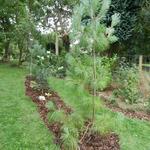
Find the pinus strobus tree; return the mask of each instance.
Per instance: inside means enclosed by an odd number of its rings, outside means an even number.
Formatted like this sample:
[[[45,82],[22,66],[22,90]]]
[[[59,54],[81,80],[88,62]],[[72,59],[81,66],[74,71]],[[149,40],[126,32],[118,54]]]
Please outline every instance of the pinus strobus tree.
[[[94,96],[93,97],[93,103],[92,120],[94,119],[95,109],[94,98],[96,95],[96,89],[98,88],[102,88],[96,83],[100,82],[104,82],[103,81],[99,81],[97,69],[99,67],[100,61],[99,55],[108,49],[111,43],[116,42],[118,39],[114,34],[115,29],[114,28],[119,22],[120,15],[116,14],[112,15],[112,21],[109,27],[107,27],[103,24],[101,23],[102,21],[105,17],[111,3],[111,1],[109,0],[100,0],[102,1],[96,0],[82,0],[80,4],[75,8],[72,23],[72,31],[71,35],[72,43],[72,51],[71,58],[73,59],[68,58],[68,61],[71,69],[68,72],[69,75],[74,78],[75,75],[80,78],[80,79],[85,81],[84,83],[88,80],[87,82],[91,82],[90,83],[92,87]],[[88,68],[85,66],[89,65],[89,67]],[[84,19],[86,16],[86,20]],[[88,70],[89,72],[86,71]]]
[[[76,101],[67,99],[64,100],[66,104],[71,107],[72,111],[70,115],[66,115],[63,111],[59,110],[54,110],[53,114],[50,114],[49,118],[51,122],[59,122],[63,124],[62,128],[62,134],[61,138],[63,142],[63,146],[64,146],[66,150],[78,150],[78,145],[82,143],[84,138],[87,132],[94,131],[100,132],[100,126],[96,123],[95,114],[98,116],[98,112],[100,108],[100,104],[99,100],[96,100],[96,91],[98,87],[97,83],[99,79],[99,73],[105,71],[105,67],[100,70],[96,70],[101,66],[101,59],[99,56],[102,52],[108,49],[110,44],[118,40],[118,38],[112,34],[114,34],[114,28],[119,21],[119,14],[114,14],[112,17],[112,23],[109,28],[100,22],[105,16],[110,4],[110,0],[81,0],[80,4],[75,7],[73,16],[72,21],[71,36],[70,34],[72,45],[71,53],[67,55],[68,69],[68,80],[66,84],[73,90],[78,90],[77,94],[75,95]],[[92,101],[91,98],[85,89],[85,88],[88,83],[91,87],[94,95]],[[86,23],[85,23],[83,18],[86,16],[90,17]],[[100,86],[103,89],[105,85],[101,84],[104,81],[100,81]],[[88,124],[85,128],[85,124],[88,120]],[[99,4],[101,4],[101,9],[99,9]],[[81,136],[80,133],[84,133]]]

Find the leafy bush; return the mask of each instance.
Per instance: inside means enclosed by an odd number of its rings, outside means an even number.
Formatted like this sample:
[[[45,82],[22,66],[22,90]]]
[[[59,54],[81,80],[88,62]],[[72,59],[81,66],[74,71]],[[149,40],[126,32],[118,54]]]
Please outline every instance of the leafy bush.
[[[66,68],[67,66],[65,58],[66,53],[62,53],[62,54],[58,56],[54,54],[51,53],[50,60],[49,59],[50,65],[50,69],[49,67],[50,71],[50,74],[53,76],[62,78],[66,76]]]
[[[64,56],[57,56],[49,51],[47,51],[37,42],[36,41],[31,50],[30,51],[30,57],[31,55],[30,62],[30,73],[36,77],[38,83],[41,87],[41,89],[47,87],[47,77],[50,75],[58,76],[59,77],[63,77],[65,76],[66,68]],[[65,55],[64,53],[63,55]]]
[[[47,80],[46,82],[48,75],[49,59],[49,53],[47,56],[46,51],[41,45],[40,46],[38,42],[35,42],[35,43],[32,48],[31,50],[30,48],[30,57],[31,55],[30,60],[31,58],[30,63],[30,74],[34,75],[36,77],[37,81],[37,82],[41,87],[41,89],[45,88],[47,84]]]
[[[139,78],[139,73],[136,67],[134,66],[131,67],[127,65],[122,65],[118,71],[117,72],[117,81],[119,85],[119,89],[117,91],[117,95],[122,96],[125,102],[131,104],[136,103],[139,99],[140,94],[138,93],[140,93],[138,88],[139,86],[140,79]]]
[[[146,106],[147,108],[147,112],[150,113],[150,96],[148,99],[148,102]]]
[[[78,82],[78,83],[82,83],[86,86],[84,87],[89,87],[93,89],[95,86],[97,90],[102,90],[106,88],[111,82],[112,76],[111,70],[114,63],[116,59],[116,57],[112,58],[102,57],[96,57],[96,79],[94,82],[93,77],[93,58],[90,56],[86,54],[82,54],[78,57],[79,56],[74,56],[77,54],[68,54],[67,56],[67,60],[69,67],[68,72],[67,70],[67,75],[72,79]]]

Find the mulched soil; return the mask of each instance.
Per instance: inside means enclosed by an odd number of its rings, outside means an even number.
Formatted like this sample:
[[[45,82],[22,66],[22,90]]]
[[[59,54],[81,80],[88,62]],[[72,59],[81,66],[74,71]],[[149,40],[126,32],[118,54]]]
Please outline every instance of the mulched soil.
[[[115,134],[110,134],[105,136],[101,136],[96,134],[91,134],[89,135],[87,134],[84,139],[83,142],[82,146],[81,144],[80,146],[80,150],[118,150],[119,148],[119,139],[117,135]]]
[[[150,121],[150,114],[147,113],[142,111],[137,111],[126,109],[121,108],[117,105],[114,105],[110,103],[108,99],[110,98],[114,89],[115,88],[111,87],[109,88],[104,91],[97,94],[103,101],[104,99],[104,102],[106,106],[106,107],[110,108],[113,112],[120,112],[124,114],[126,116],[130,118],[135,119],[133,118],[143,120]]]
[[[54,135],[55,136],[54,143],[60,145],[62,149],[62,150],[66,150],[63,147],[61,139],[61,124],[58,122],[53,123],[49,123],[47,115],[52,110],[48,110],[48,108],[46,108],[46,104],[48,101],[52,101],[55,105],[57,109],[63,109],[65,113],[69,114],[72,112],[71,108],[70,108],[67,106],[66,105],[56,92],[52,91],[48,90],[50,89],[45,89],[43,92],[43,93],[41,91],[33,89],[30,85],[31,81],[35,81],[35,78],[32,77],[27,75],[25,83],[26,91],[26,95],[30,97],[35,104],[36,104],[41,118],[44,122],[47,127]],[[115,134],[114,133],[110,134],[104,136],[96,134],[89,134],[87,131],[87,133],[82,140],[83,141],[79,144],[80,150],[120,150],[119,141],[119,137]],[[47,100],[43,101],[38,100],[38,97],[44,93],[48,93],[52,94],[49,96],[45,96]],[[82,135],[84,133],[81,133],[81,137]]]

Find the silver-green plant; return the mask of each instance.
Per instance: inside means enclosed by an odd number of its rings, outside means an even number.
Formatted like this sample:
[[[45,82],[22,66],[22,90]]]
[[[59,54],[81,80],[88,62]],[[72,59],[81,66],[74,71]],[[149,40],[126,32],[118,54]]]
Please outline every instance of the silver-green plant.
[[[72,52],[77,53],[75,59],[79,59],[80,55],[84,54],[84,55],[88,57],[89,55],[92,59],[91,63],[92,65],[91,70],[92,74],[91,78],[88,80],[92,81],[93,87],[93,99],[92,103],[93,111],[92,120],[94,120],[95,112],[95,99],[97,87],[97,60],[98,58],[97,53],[99,53],[105,51],[109,48],[110,44],[116,42],[118,39],[114,34],[115,31],[114,28],[119,22],[120,15],[116,13],[112,17],[112,22],[110,26],[111,27],[106,27],[102,22],[109,8],[111,1],[109,0],[100,0],[102,1],[96,0],[81,0],[81,3],[75,8],[73,17],[72,28],[71,38],[72,40]],[[82,64],[78,60],[79,67],[82,66],[82,67],[87,64],[86,63]],[[87,19],[86,20],[86,24],[84,18],[89,18]],[[82,69],[75,68],[75,69],[82,70]],[[79,75],[82,76],[82,75],[83,74]]]

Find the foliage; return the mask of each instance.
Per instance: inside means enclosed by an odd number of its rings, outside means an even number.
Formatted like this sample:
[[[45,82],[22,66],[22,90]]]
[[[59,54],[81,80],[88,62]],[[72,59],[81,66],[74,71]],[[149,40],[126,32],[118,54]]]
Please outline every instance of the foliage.
[[[73,111],[70,115],[66,115],[59,110],[53,112],[49,120],[58,121],[63,124],[62,129],[63,133],[62,137],[63,143],[66,149],[70,149],[73,150],[78,148],[79,133],[86,131],[84,124],[89,119],[92,123],[95,122],[95,118],[94,114],[99,111],[100,104],[94,95],[92,99],[84,96],[82,94],[86,86],[89,86],[93,88],[99,89],[103,89],[110,83],[111,79],[111,67],[114,63],[115,59],[100,58],[94,55],[97,53],[104,51],[108,48],[110,43],[112,43],[118,39],[113,35],[114,31],[114,27],[116,26],[119,21],[119,15],[117,14],[113,15],[112,20],[113,20],[111,26],[107,28],[102,24],[101,25],[100,21],[105,15],[109,6],[109,1],[101,1],[101,10],[97,18],[95,15],[99,7],[98,6],[99,0],[90,1],[86,0],[87,1],[81,1],[80,4],[75,7],[74,11],[72,28],[72,32],[70,36],[72,40],[72,52],[67,55],[67,59],[68,69],[67,73],[68,77],[68,86],[73,88],[74,91],[80,91],[76,96],[76,101],[65,101],[67,105],[71,107]],[[89,15],[91,19],[87,24],[83,23],[82,19],[85,15]],[[75,123],[80,121],[80,126]]]
[[[78,49],[80,45],[80,50],[83,51],[88,51],[88,53],[92,52],[92,50],[95,50],[97,52],[101,52],[107,50],[109,46],[109,44],[114,42],[117,41],[117,37],[113,35],[114,33],[114,27],[118,24],[119,20],[119,14],[114,14],[112,17],[112,22],[110,26],[108,27],[107,27],[99,22],[102,20],[106,13],[110,3],[108,3],[109,0],[101,2],[101,9],[104,9],[97,14],[97,10],[100,9],[98,5],[96,5],[100,2],[96,0],[88,2],[90,1],[87,1],[89,0],[82,2],[79,6],[75,8],[73,17],[72,26],[72,34],[71,32],[72,45],[75,45]],[[90,18],[86,24],[82,20],[84,16],[90,16]]]
[[[32,50],[31,48],[30,51],[31,62],[30,66],[31,70],[30,70],[32,74],[36,77],[38,84],[41,85],[41,88],[45,88],[43,87],[46,86],[46,82],[48,75],[48,67],[49,63],[48,61],[49,53],[47,56],[46,51],[43,47],[42,49],[42,46],[37,43],[39,42],[36,42],[33,46]]]
[[[10,56],[17,50],[17,59],[19,59],[19,65],[28,58],[29,50],[31,47],[31,40],[37,39],[38,41],[41,34],[40,30],[46,31],[42,28],[50,29],[48,28],[54,28],[55,32],[58,25],[59,23],[60,25],[64,24],[64,18],[68,23],[68,14],[70,19],[71,16],[72,8],[78,1],[78,0],[73,2],[69,0],[60,1],[46,0],[42,0],[22,1],[16,0],[14,1],[0,1],[0,48],[0,53],[2,53],[4,62],[5,61],[9,61],[10,60]],[[49,25],[50,21],[48,20],[51,19],[55,22],[57,17],[59,17],[59,22],[56,26]],[[55,8],[56,4],[60,6],[54,13],[53,16],[50,16],[52,13],[54,11],[49,8]],[[65,24],[63,27],[67,27],[69,23]],[[13,44],[13,48],[10,47],[11,44]],[[67,15],[67,20],[66,18]]]
[[[36,78],[39,85],[41,89],[45,87],[47,87],[47,80],[48,76],[52,75],[55,76],[59,77],[63,77],[65,76],[66,68],[65,64],[65,60],[63,56],[57,56],[49,51],[47,51],[36,41],[33,45],[32,49],[30,49],[30,71]]]
[[[148,99],[147,110],[147,112],[150,113],[150,96]]]
[[[101,57],[103,58],[96,57],[96,81],[93,81],[93,61],[92,57],[86,54],[81,54],[81,55],[77,57],[75,56],[73,57],[72,55],[68,54],[67,58],[68,68],[67,74],[69,77],[70,78],[74,80],[79,84],[83,84],[86,87],[90,87],[93,89],[95,86],[97,90],[102,90],[106,88],[111,82],[112,76],[112,70],[111,70],[113,66],[116,59],[115,57],[113,58]]]
[[[111,5],[107,13],[105,21],[107,21],[106,22],[108,26],[111,22],[112,21],[111,17],[115,12],[119,13],[121,17],[120,16],[120,21],[118,25],[116,26],[115,31],[115,35],[120,38],[118,40],[122,42],[127,40],[130,39],[133,34],[133,30],[135,29],[138,16],[138,13],[141,8],[142,4],[142,0],[128,0],[124,1],[120,0],[112,0]]]
[[[73,79],[75,79],[79,80],[78,84],[82,82],[85,86],[89,86],[89,84],[92,88],[96,87],[95,88],[102,90],[110,83],[111,79],[111,68],[112,64],[113,64],[111,59],[102,58],[98,57],[98,54],[100,54],[108,49],[110,44],[118,40],[116,36],[114,36],[114,27],[118,24],[119,20],[119,14],[114,14],[112,17],[112,22],[110,26],[108,27],[101,23],[102,20],[105,16],[110,4],[109,0],[105,1],[101,1],[101,7],[99,7],[99,2],[98,0],[90,1],[86,0],[88,1],[82,1],[79,6],[78,4],[75,8],[73,17],[72,32],[70,36],[72,40],[72,50],[73,52],[69,55],[68,60],[69,67],[68,71],[68,75]],[[85,23],[83,18],[86,16],[89,16],[89,18]],[[103,63],[104,61],[105,59],[105,64]]]
[[[79,135],[79,131],[83,131],[80,129],[82,129],[84,124],[82,116],[80,116],[80,114],[74,112],[70,115],[66,115],[63,111],[59,110],[55,110],[53,113],[49,113],[49,121],[52,122],[59,122],[63,124],[61,128],[62,133],[61,138],[63,142],[63,146],[64,146],[66,150],[73,150],[77,148],[78,146]]]
[[[61,77],[59,78],[64,78],[66,75],[66,70],[67,66],[65,58],[66,52],[62,52],[59,56],[55,55],[56,54],[51,53],[51,56],[49,60],[50,62],[50,73],[52,76]]]
[[[48,108],[50,110],[54,111],[56,108],[53,102],[50,101],[46,103],[46,108]]]
[[[30,87],[33,89],[38,89],[38,85],[36,81],[31,81],[30,83]]]
[[[125,65],[126,66],[121,66],[119,70],[117,72],[117,81],[119,85],[119,89],[117,93],[117,95],[118,95],[122,96],[124,101],[127,103],[132,104],[138,102],[140,94],[139,89],[139,82],[140,82],[138,69],[134,66],[132,67]]]
[[[87,119],[93,117],[91,116],[92,112],[92,108],[91,107],[92,103],[91,98],[85,97],[82,95],[82,91],[83,91],[82,87],[74,86],[75,84],[71,81],[67,81],[67,85],[64,85],[72,89],[70,90],[73,91],[77,91],[80,93],[75,93],[74,96],[75,97],[77,98],[72,101],[69,100],[71,99],[65,99],[65,103],[69,106],[70,106],[73,111],[72,110],[71,114],[65,114],[64,111],[60,110],[54,110],[54,111],[49,113],[48,117],[50,122],[60,122],[62,125],[61,129],[62,133],[61,140],[62,138],[63,144],[66,150],[73,150],[77,148],[78,148],[79,137],[79,133],[83,132],[85,129],[85,128],[84,124]],[[100,104],[97,98],[96,107],[96,111],[98,111],[100,106]],[[70,91],[66,91],[67,93]]]
[[[60,0],[62,1],[56,0],[47,0],[43,3],[39,2],[39,5],[42,6],[42,13],[39,26],[45,30],[51,30],[57,33],[63,34],[64,33],[68,33],[69,27],[69,22],[72,14],[73,8],[79,1],[80,0],[73,0],[75,1],[69,0]],[[50,20],[52,21],[49,21]]]
[[[30,45],[30,43],[29,42],[31,37],[35,30],[35,27],[33,21],[30,17],[30,13],[27,8],[27,4],[25,1],[21,1],[18,0],[14,1],[0,2],[0,8],[1,6],[0,13],[0,36],[0,41],[3,45],[3,60],[5,61],[9,61],[10,57],[16,49],[14,49],[17,47],[18,47],[19,59],[19,63],[22,63],[22,57],[23,53],[28,53],[28,48]],[[12,43],[14,46],[15,48],[12,48],[10,46]]]
[[[150,2],[145,0],[143,2],[143,3],[141,11],[139,13],[135,29],[133,33],[132,39],[129,41],[128,42],[127,46],[126,44],[126,49],[128,49],[124,52],[131,54],[139,54],[148,55],[146,54],[150,55],[149,54],[150,45],[149,47],[150,40],[150,36],[149,38],[150,32],[150,28],[149,30],[150,22],[150,16],[149,18],[150,14]]]

